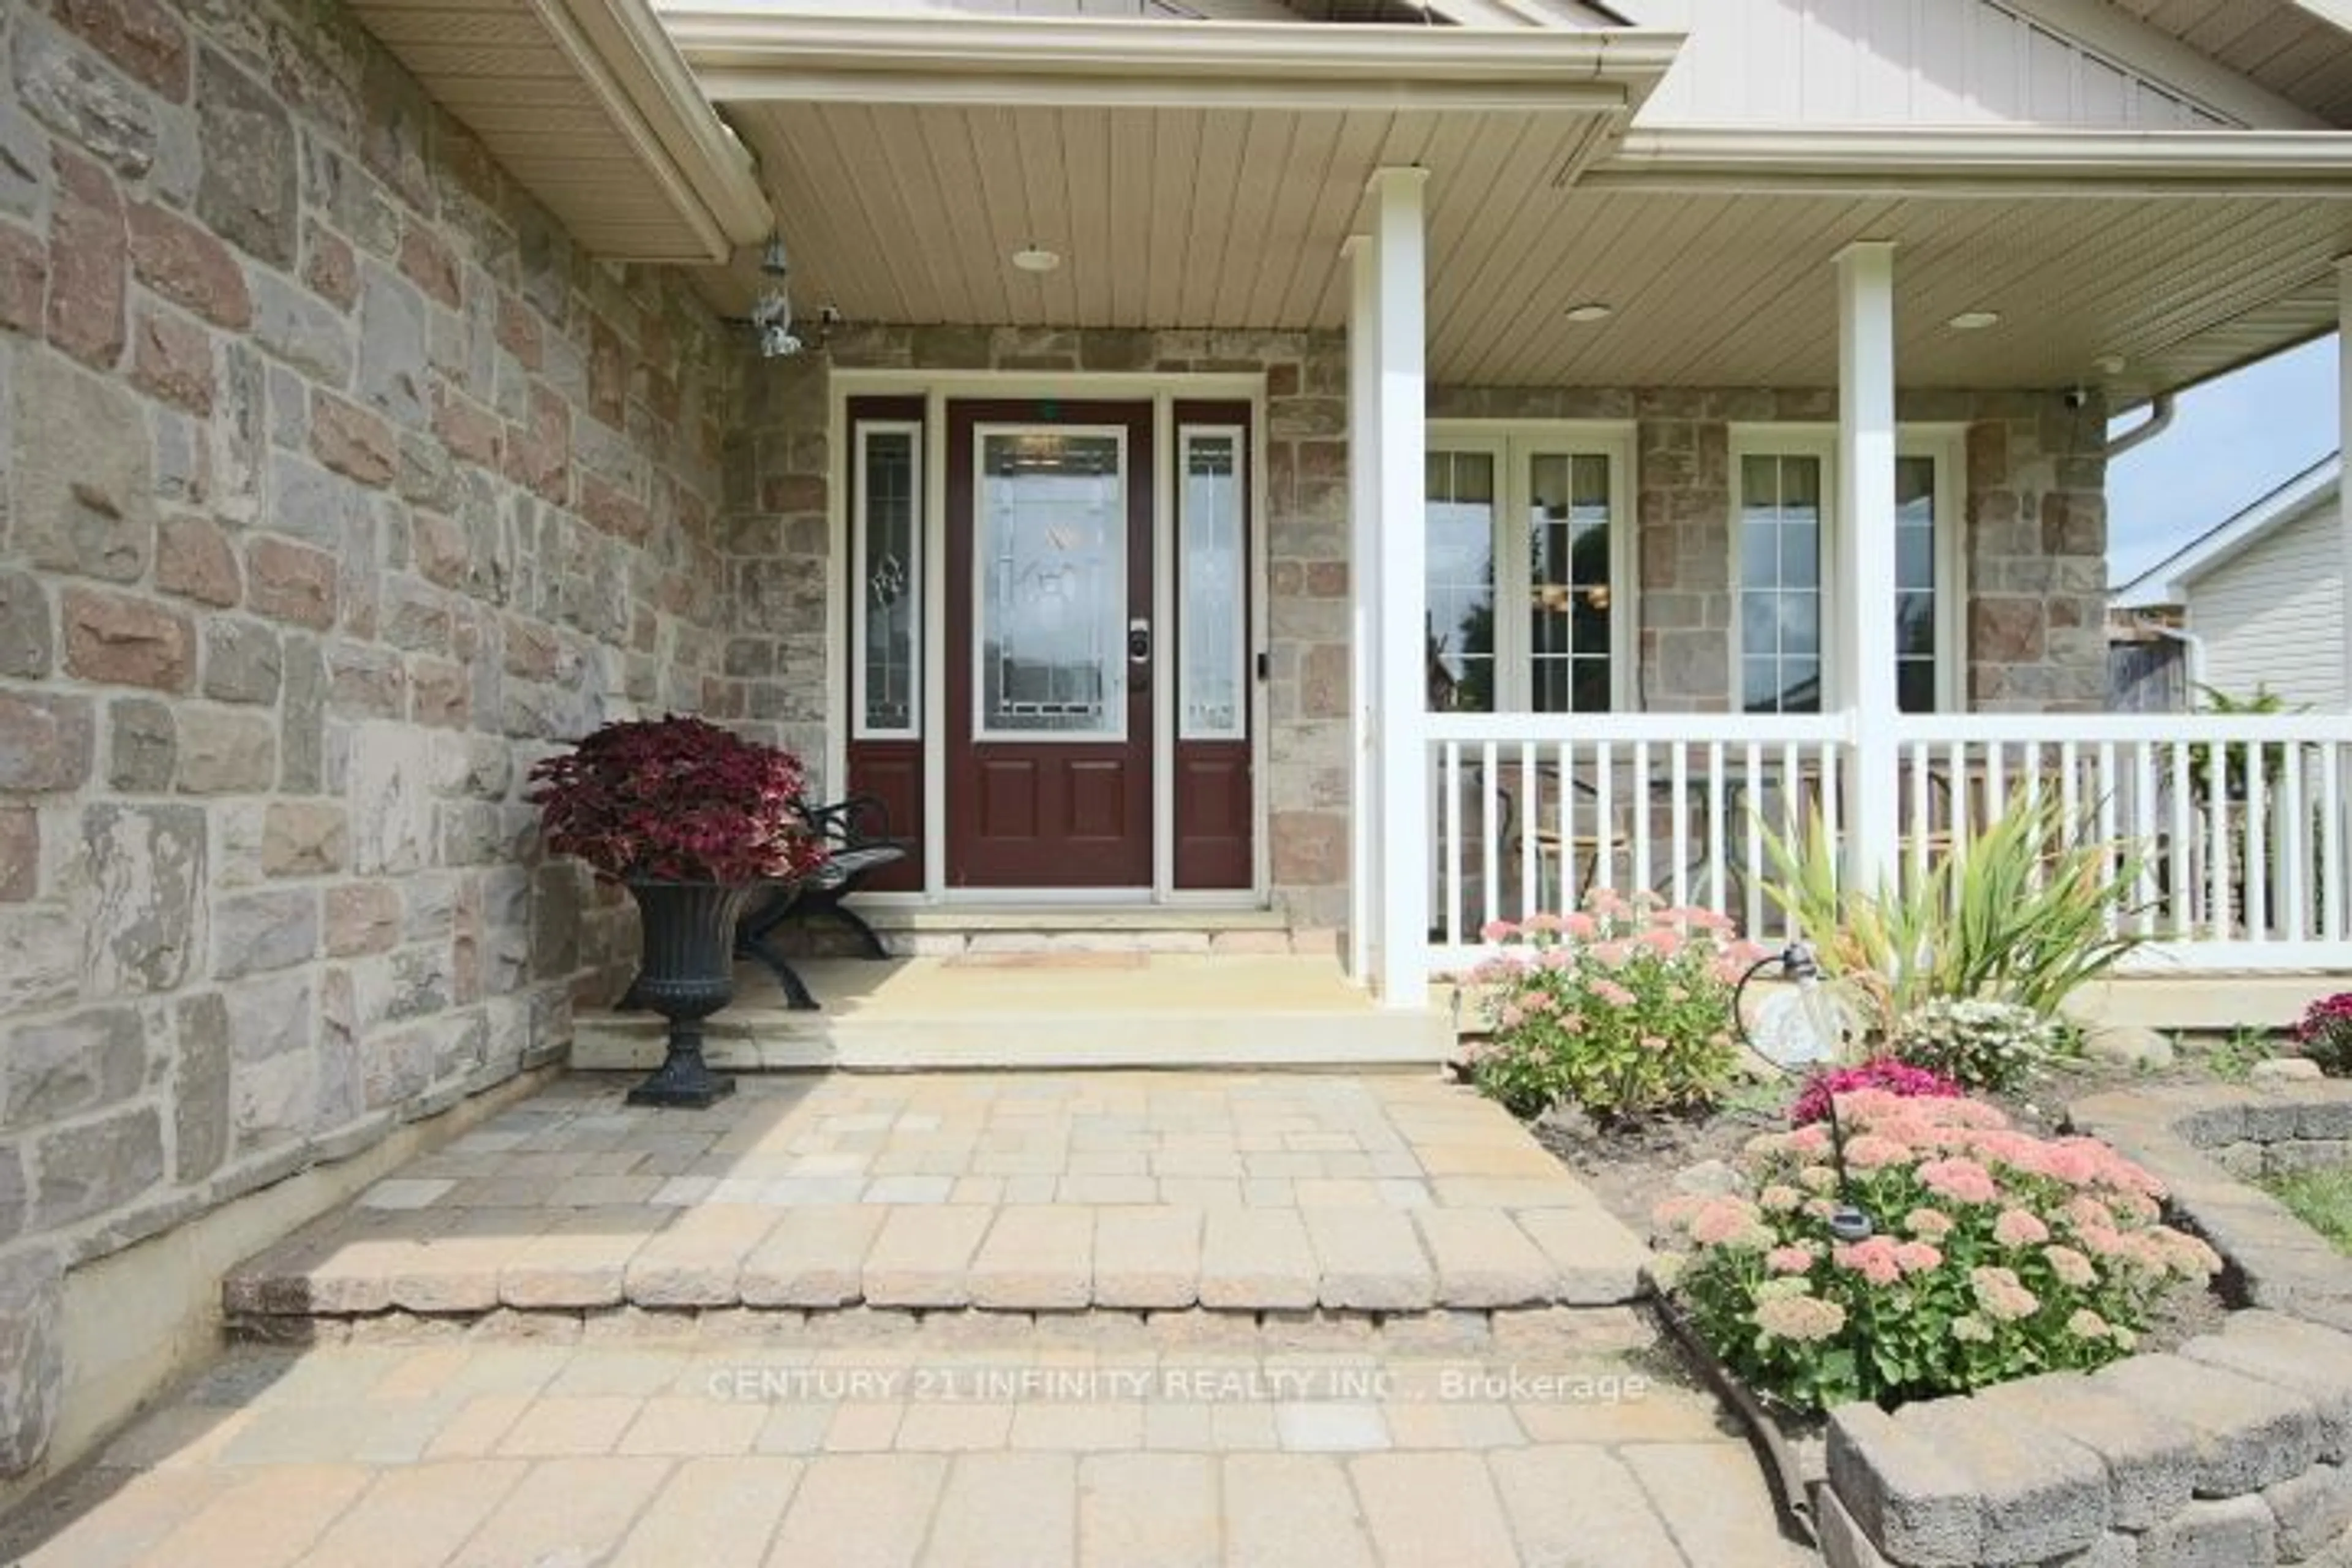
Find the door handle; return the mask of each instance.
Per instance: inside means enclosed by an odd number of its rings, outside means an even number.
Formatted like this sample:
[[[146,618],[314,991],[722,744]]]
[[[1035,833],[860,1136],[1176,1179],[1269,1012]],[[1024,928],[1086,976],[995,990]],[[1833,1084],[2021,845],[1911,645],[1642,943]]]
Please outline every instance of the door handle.
[[[1130,620],[1127,635],[1128,657],[1130,662],[1138,665],[1148,663],[1151,656],[1151,631],[1149,620],[1139,617]]]

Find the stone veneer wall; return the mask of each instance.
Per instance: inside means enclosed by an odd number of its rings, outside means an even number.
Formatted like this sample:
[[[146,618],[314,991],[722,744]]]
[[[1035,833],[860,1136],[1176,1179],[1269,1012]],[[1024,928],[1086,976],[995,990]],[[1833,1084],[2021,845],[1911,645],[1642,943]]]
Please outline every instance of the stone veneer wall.
[[[618,954],[629,916],[567,865],[531,869],[522,771],[548,742],[636,707],[724,708],[719,454],[743,363],[740,347],[674,277],[589,265],[565,236],[332,0],[62,0],[0,11],[0,424],[8,459],[0,564],[0,1475],[39,1457],[59,1402],[62,1275],[313,1163],[341,1158],[563,1048],[574,982]]]
[[[1347,919],[1348,789],[1347,356],[1344,337],[1335,333],[1199,331],[1141,331],[943,326],[836,329],[824,355],[766,364],[753,370],[744,425],[728,448],[725,536],[739,624],[725,650],[728,672],[745,679],[746,714],[814,761],[824,756],[826,671],[845,649],[845,633],[828,619],[824,579],[831,546],[827,506],[835,457],[828,450],[829,368],[910,368],[950,372],[1244,373],[1266,376],[1267,561],[1269,841],[1273,894],[1297,931],[1338,929]]]
[[[1904,422],[1966,424],[1967,695],[1972,710],[2104,710],[2105,707],[2104,406],[2069,410],[2060,394],[1903,392],[1897,406]],[[1429,400],[1431,418],[1591,419],[1635,422],[1640,571],[1642,689],[1651,711],[1725,711],[1730,707],[1729,434],[1732,424],[1833,423],[1838,414],[1834,390],[1436,388]]]

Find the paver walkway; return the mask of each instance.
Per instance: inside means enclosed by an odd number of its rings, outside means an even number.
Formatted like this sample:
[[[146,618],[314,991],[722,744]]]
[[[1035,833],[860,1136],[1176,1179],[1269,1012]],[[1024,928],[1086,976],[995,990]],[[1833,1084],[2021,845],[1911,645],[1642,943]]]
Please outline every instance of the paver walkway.
[[[1647,1255],[1637,1240],[1507,1115],[1469,1091],[1423,1074],[1338,1076],[1133,1073],[747,1077],[738,1096],[704,1113],[626,1108],[623,1076],[577,1075],[506,1112],[237,1269],[228,1284],[229,1306],[246,1317],[536,1311],[896,1309],[1328,1310],[1387,1313],[1602,1304],[1632,1299]]]
[[[861,1313],[813,1317],[793,1337],[718,1338],[769,1318],[711,1317],[674,1344],[483,1342],[470,1339],[236,1352],[80,1472],[0,1524],[0,1561],[37,1568],[826,1568],[848,1564],[1165,1565],[1572,1565],[1610,1568],[1790,1568],[1813,1560],[1780,1541],[1754,1459],[1702,1395],[1658,1380],[1658,1365],[1622,1348],[1643,1338],[1631,1311],[1542,1314],[1486,1339],[1475,1315],[1454,1321],[1465,1338],[1416,1352],[1334,1348],[1331,1325],[1214,1317],[1200,1342],[1180,1346],[1118,1314],[992,1321],[982,1344],[964,1318],[858,1342],[884,1319]]]

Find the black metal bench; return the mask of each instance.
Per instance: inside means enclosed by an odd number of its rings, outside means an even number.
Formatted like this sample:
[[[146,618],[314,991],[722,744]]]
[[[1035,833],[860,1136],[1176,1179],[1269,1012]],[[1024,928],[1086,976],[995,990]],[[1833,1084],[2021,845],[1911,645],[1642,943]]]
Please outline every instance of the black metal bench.
[[[860,794],[826,805],[798,804],[795,808],[811,831],[822,839],[829,851],[826,863],[815,875],[799,882],[777,885],[770,895],[738,921],[735,956],[761,962],[775,975],[793,1010],[813,1010],[820,1005],[791,964],[770,950],[767,941],[786,924],[828,921],[852,931],[869,957],[882,960],[890,955],[872,926],[844,901],[877,871],[907,857],[910,845],[890,835],[887,807],[877,797]]]

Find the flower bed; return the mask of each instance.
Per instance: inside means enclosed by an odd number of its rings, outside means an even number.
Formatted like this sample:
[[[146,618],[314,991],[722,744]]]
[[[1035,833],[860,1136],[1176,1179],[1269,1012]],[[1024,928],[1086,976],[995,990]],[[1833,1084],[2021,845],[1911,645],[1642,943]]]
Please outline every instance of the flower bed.
[[[2352,1265],[2210,1157],[2213,1152],[2277,1168],[2352,1136],[2352,1085],[2313,1085],[2263,1090],[2206,1084],[2116,1092],[2078,1103],[2071,1120],[2161,1184],[2176,1217],[2218,1247],[2232,1293],[2257,1304],[2169,1353],[2136,1355],[2093,1372],[2053,1371],[1956,1397],[1919,1400],[1889,1413],[1870,1403],[1847,1404],[1831,1413],[1826,1480],[1814,1498],[1824,1556],[1832,1568],[1944,1568],[1959,1563],[2062,1562],[2116,1565],[2336,1563],[2352,1557]]]

